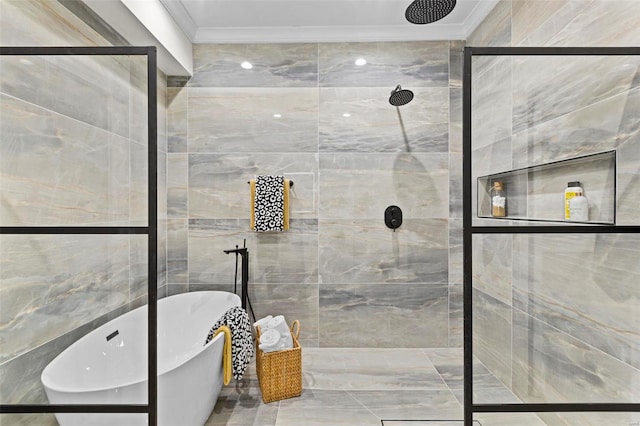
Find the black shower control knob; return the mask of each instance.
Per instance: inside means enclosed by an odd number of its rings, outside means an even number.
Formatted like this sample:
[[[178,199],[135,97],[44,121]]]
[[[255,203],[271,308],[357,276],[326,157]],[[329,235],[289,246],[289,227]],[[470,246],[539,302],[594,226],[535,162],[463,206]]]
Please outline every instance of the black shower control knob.
[[[385,211],[384,217],[385,223],[387,227],[394,230],[398,228],[402,225],[402,211],[399,206],[391,205]]]

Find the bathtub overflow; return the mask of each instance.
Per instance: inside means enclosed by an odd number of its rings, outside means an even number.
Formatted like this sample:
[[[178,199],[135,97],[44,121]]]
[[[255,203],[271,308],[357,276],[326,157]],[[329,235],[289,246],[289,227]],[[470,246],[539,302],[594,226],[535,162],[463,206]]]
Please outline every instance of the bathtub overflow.
[[[117,330],[107,336],[106,339],[108,341],[109,341],[115,337],[119,334],[119,331]]]

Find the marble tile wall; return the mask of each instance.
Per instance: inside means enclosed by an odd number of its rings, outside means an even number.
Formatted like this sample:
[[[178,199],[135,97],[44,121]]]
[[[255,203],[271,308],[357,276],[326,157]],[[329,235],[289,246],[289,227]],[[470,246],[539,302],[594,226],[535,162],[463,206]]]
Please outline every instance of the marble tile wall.
[[[474,239],[474,341],[479,359],[524,402],[638,402],[640,339],[636,259],[638,243],[637,235],[591,235],[516,235],[507,243],[502,236],[482,236]],[[474,175],[493,173],[613,149],[618,150],[617,176],[600,176],[590,186],[593,191],[591,211],[600,214],[602,196],[608,191],[600,185],[617,179],[616,224],[638,225],[640,182],[640,143],[638,119],[638,57],[617,57],[533,58],[482,58],[474,63],[474,92],[477,117],[474,121]],[[629,13],[637,15],[638,3],[633,1],[576,0],[556,1],[503,0],[467,40],[469,46],[636,46],[640,40],[638,26],[630,22]],[[629,415],[543,414],[539,416],[549,425],[582,424],[629,424]],[[543,213],[554,202],[539,191],[547,191],[550,180],[528,182],[527,193],[538,205],[529,205],[529,212]],[[580,174],[586,177],[600,171],[599,165],[588,163]],[[505,102],[495,100],[501,92]]]
[[[168,265],[169,293],[230,286],[234,278],[235,260],[221,252],[245,241],[250,251],[250,277],[252,300],[257,316],[280,313],[303,320],[303,342],[309,346],[380,347],[441,347],[461,345],[461,277],[454,268],[461,263],[461,108],[462,42],[434,42],[241,45],[194,45],[195,75],[186,83],[172,80],[168,89],[168,208],[169,232]],[[294,181],[291,203],[291,230],[282,234],[257,234],[248,230],[249,196],[247,181],[257,174],[283,174]],[[403,209],[404,225],[395,233],[385,227],[382,219],[388,205],[398,205]],[[415,93],[412,103],[397,109],[387,102],[391,92],[399,84]],[[383,332],[370,336],[370,324],[378,322]],[[365,67],[353,64],[359,56],[367,60]],[[239,66],[244,60],[254,64],[248,71]]]
[[[3,142],[0,146],[0,223],[4,226],[80,225],[93,226],[147,225],[147,118],[146,59],[139,57],[3,57],[0,63],[0,132]],[[43,367],[67,346],[89,331],[121,313],[145,303],[147,292],[147,238],[143,236],[35,235],[3,235],[0,248],[0,399],[2,403],[47,403],[38,377]],[[112,40],[98,31],[105,26],[97,17],[84,14],[91,22],[84,22],[60,2],[47,0],[0,0],[0,45],[110,45]],[[160,295],[166,294],[167,186],[166,76],[159,71],[158,76],[158,282]],[[14,415],[8,424],[28,422],[28,418]]]

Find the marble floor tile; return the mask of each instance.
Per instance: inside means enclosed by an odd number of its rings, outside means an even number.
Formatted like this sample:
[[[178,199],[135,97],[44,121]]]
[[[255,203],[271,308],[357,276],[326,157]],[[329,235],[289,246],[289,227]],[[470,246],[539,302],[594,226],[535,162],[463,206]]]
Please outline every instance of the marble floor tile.
[[[461,384],[462,368],[462,348],[426,349],[325,348],[303,348],[303,391],[301,396],[265,404],[262,400],[254,363],[251,363],[243,379],[224,387],[212,414],[204,426],[232,425],[297,426],[303,425],[360,426],[450,426],[463,425],[462,388],[451,389]],[[535,414],[518,414],[504,413],[499,415],[478,416],[474,426],[484,426],[483,419],[487,417],[491,425],[528,426],[544,425]],[[474,398],[484,395],[504,397],[510,391],[502,385],[478,390]],[[500,384],[495,378],[484,380],[489,384]],[[454,372],[449,375],[443,374],[448,367]]]
[[[547,424],[533,413],[484,413],[476,415],[477,420],[483,426],[544,426]]]
[[[422,349],[431,361],[443,380],[450,389],[454,390],[463,389],[464,385],[463,378],[463,348],[442,348],[438,349]],[[479,360],[475,359],[473,367],[474,385],[474,389],[486,389],[503,388],[504,386],[494,375],[490,373],[484,365]]]
[[[348,392],[335,390],[318,390],[304,389],[300,397],[281,401],[275,426],[296,426],[303,425],[307,426],[324,425],[336,426],[340,425],[351,426],[379,426],[381,420]]]
[[[463,418],[463,410],[461,405],[449,390],[402,390],[390,392],[384,391],[353,391],[348,393],[381,419],[430,420],[458,420]]]
[[[420,349],[390,349],[346,348],[305,348],[303,360],[303,387],[317,389],[360,390],[423,390],[428,389],[445,390],[446,386],[431,362]]]

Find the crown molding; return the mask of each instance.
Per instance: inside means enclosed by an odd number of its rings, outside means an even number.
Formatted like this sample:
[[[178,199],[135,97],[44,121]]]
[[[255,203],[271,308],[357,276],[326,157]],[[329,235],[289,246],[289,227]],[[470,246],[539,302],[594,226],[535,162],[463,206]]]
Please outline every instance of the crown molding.
[[[181,1],[159,0],[188,38],[193,43],[195,38],[197,30],[197,26],[193,19]]]
[[[350,42],[443,40],[460,40],[465,39],[466,29],[462,24],[429,24],[431,25],[391,26],[328,26],[306,27],[232,27],[224,28],[206,27],[198,29],[193,40],[196,44],[217,43],[289,43],[312,42]]]

